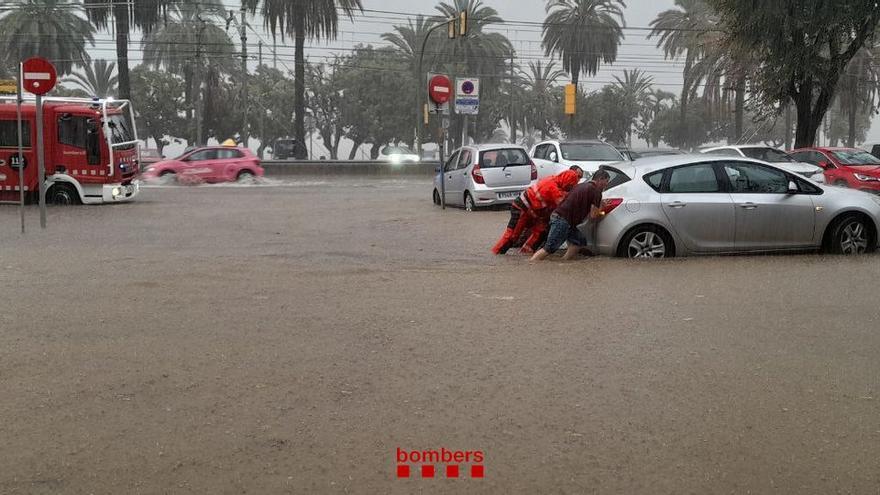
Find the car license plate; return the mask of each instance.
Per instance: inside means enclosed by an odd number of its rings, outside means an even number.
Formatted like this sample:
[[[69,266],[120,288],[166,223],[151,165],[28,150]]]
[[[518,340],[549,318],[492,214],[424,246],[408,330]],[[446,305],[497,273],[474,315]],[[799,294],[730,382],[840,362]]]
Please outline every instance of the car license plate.
[[[514,199],[518,197],[521,193],[520,191],[515,191],[513,192],[501,192],[497,193],[498,198],[501,199]]]

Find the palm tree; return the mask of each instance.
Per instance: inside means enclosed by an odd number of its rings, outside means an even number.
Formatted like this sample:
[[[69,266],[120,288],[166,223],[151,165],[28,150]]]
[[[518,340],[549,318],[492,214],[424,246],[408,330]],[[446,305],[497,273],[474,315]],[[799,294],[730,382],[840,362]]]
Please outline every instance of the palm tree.
[[[525,95],[527,99],[525,120],[535,129],[540,131],[542,139],[545,139],[553,126],[552,120],[557,102],[552,90],[565,75],[565,72],[559,69],[553,60],[545,64],[541,61],[529,63],[529,72],[523,74],[525,89]]]
[[[130,87],[128,46],[132,24],[136,28],[148,35],[162,21],[167,7],[176,0],[91,0],[88,6],[88,18],[100,30],[111,28],[111,17],[113,21],[112,28],[116,35],[116,45],[119,80],[119,91],[121,99],[130,99]]]
[[[667,59],[674,59],[684,55],[685,61],[683,72],[683,86],[680,101],[680,114],[682,125],[684,125],[687,112],[688,103],[694,83],[695,75],[693,71],[694,65],[700,61],[711,46],[707,41],[707,33],[714,29],[718,22],[717,14],[702,0],[675,0],[676,8],[661,12],[650,24],[653,28],[648,37],[660,36],[656,45],[662,48]]]
[[[91,96],[104,97],[115,96],[118,84],[118,77],[113,74],[116,66],[115,63],[101,59],[95,60],[90,64],[84,66],[82,71],[74,73],[64,82],[70,82],[76,84]]]
[[[301,144],[305,142],[305,64],[304,46],[306,39],[334,39],[338,33],[339,13],[353,19],[354,11],[362,9],[361,0],[243,0],[243,5],[253,13],[261,6],[261,12],[266,28],[274,35],[293,36],[295,45],[295,69],[294,73],[295,87],[295,120],[294,127],[295,137],[300,144],[294,153],[297,158],[306,158],[306,148]]]
[[[216,87],[221,81],[220,74],[227,74],[234,71],[234,48],[225,30],[213,22],[224,20],[225,11],[220,3],[201,3],[194,8],[190,6],[186,8],[173,7],[170,20],[143,38],[144,63],[158,69],[163,66],[167,71],[183,75],[186,90],[187,118],[191,121],[195,113],[195,123],[190,139],[197,144],[203,144],[204,121],[198,110],[206,96],[217,94]]]
[[[624,78],[622,79],[616,75],[614,77],[615,81],[613,86],[620,96],[623,106],[620,111],[629,118],[631,122],[626,131],[627,145],[631,148],[632,140],[633,127],[636,123],[637,118],[643,113],[645,108],[649,105],[649,99],[653,83],[653,77],[647,75],[639,69],[632,70],[624,70]]]
[[[481,96],[484,108],[497,103],[497,97],[501,90],[501,77],[512,72],[514,55],[513,47],[507,37],[497,32],[487,32],[486,27],[503,21],[496,10],[485,5],[482,0],[455,0],[451,2],[439,4],[436,8],[440,15],[435,19],[441,22],[457,16],[463,11],[468,12],[468,36],[449,39],[442,35],[431,60],[432,64],[442,65],[446,73],[477,76],[481,77]],[[501,119],[501,111],[496,114],[481,111],[475,118],[476,139],[489,139]],[[454,143],[458,143],[465,119],[457,119],[451,131]]]
[[[0,20],[0,49],[11,66],[31,56],[40,56],[53,61],[59,74],[65,75],[71,73],[75,65],[85,66],[89,60],[87,45],[94,45],[94,27],[87,21],[83,3],[64,0],[5,0],[0,3],[0,10],[7,11]]]
[[[670,108],[670,105],[674,105],[676,98],[674,94],[666,91],[656,89],[652,89],[648,91],[645,105],[642,110],[637,128],[638,136],[647,141],[649,145],[656,148],[659,144],[659,137],[655,131],[655,122],[660,114]]]
[[[612,63],[616,60],[618,48],[624,37],[622,28],[625,24],[622,8],[626,6],[622,0],[550,0],[546,8],[547,16],[544,22],[543,33],[543,45],[547,55],[556,54],[560,56],[563,70],[569,72],[573,84],[577,85],[581,73],[595,76],[601,62]]]

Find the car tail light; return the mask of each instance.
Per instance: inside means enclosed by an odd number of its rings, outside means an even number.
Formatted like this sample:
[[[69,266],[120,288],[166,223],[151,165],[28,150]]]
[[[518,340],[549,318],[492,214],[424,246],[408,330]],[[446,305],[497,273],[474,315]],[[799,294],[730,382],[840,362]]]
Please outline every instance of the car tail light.
[[[536,166],[534,162],[530,160],[529,162],[531,169],[531,180],[537,180],[538,176],[538,174]]]
[[[481,170],[479,164],[475,164],[472,171],[472,176],[475,183],[480,184],[485,184],[483,175]]]
[[[610,213],[620,205],[622,204],[623,200],[622,198],[610,198],[603,200],[600,206],[600,210],[601,214],[606,215]]]

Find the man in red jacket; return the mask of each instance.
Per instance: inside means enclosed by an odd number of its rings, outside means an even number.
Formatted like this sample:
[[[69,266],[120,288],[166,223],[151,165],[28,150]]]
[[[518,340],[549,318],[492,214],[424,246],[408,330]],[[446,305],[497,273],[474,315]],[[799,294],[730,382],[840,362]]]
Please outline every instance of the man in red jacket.
[[[575,166],[554,176],[544,178],[529,188],[511,204],[511,217],[506,230],[492,249],[493,254],[505,254],[520,238],[531,227],[532,234],[523,246],[523,252],[530,252],[534,250],[534,245],[542,236],[547,227],[547,222],[550,215],[562,201],[567,193],[578,183],[584,173],[580,168]]]

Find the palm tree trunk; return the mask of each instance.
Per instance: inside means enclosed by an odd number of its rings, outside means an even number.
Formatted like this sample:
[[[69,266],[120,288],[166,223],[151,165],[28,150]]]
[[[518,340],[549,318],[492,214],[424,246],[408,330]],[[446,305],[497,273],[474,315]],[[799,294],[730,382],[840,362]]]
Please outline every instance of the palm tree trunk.
[[[130,99],[130,81],[128,51],[129,30],[130,32],[128,4],[126,0],[114,0],[114,17],[116,33],[117,66],[118,74],[118,97],[122,99]],[[97,95],[100,96],[109,96],[107,95]]]
[[[848,129],[847,146],[851,148],[855,146],[856,136],[856,120],[858,109],[858,86],[856,85],[857,90],[849,95],[849,107],[847,111],[848,117]]]
[[[790,101],[787,100],[785,108],[785,150],[791,150],[792,139],[792,117],[791,106]]]
[[[295,45],[294,104],[295,115],[294,132],[297,143],[294,154],[295,158],[304,160],[307,156],[307,152],[305,146],[305,127],[304,123],[305,105],[305,86],[304,82],[305,74],[305,58],[304,54],[305,34],[304,16],[299,15],[294,18],[295,41]]]
[[[683,130],[686,122],[689,89],[690,83],[690,72],[692,71],[693,59],[689,49],[686,56],[685,66],[683,72],[683,85],[680,102],[680,122]]]

